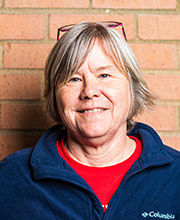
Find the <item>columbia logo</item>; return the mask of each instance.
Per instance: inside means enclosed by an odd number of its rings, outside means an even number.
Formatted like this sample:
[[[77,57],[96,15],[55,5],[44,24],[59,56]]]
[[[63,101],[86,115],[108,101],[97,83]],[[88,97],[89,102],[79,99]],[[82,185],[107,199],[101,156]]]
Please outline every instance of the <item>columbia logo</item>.
[[[147,212],[143,212],[145,213],[142,213],[142,216],[146,218],[149,214]]]
[[[144,218],[149,217],[154,218],[169,219],[170,220],[171,219],[175,219],[175,215],[171,214],[166,213],[168,214],[162,214],[158,212],[150,211],[152,212],[146,213],[148,212],[144,212],[141,214]]]

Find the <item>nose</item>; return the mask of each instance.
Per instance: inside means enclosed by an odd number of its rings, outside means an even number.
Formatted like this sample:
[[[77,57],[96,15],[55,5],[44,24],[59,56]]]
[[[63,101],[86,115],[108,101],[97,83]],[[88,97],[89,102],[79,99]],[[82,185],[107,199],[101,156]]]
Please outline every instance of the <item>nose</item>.
[[[91,77],[90,77],[85,79],[84,79],[83,83],[83,87],[81,92],[80,95],[80,99],[91,99],[95,97],[99,97],[100,95],[99,83],[97,82],[98,80],[94,77],[95,78]]]

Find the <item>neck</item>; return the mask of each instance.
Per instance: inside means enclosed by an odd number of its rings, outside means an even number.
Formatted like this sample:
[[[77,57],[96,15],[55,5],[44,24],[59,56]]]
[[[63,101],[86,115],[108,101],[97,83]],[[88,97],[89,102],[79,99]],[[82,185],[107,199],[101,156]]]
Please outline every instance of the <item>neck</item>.
[[[72,135],[69,132],[68,137],[65,146],[67,153],[75,160],[81,163],[89,166],[100,167],[109,166],[114,165],[123,161],[130,157],[133,152],[134,152],[136,145],[135,141],[131,139],[127,136],[125,131],[121,131],[120,133],[115,135],[111,138],[108,135],[108,138],[89,138],[91,139],[85,138],[86,139],[76,137]]]

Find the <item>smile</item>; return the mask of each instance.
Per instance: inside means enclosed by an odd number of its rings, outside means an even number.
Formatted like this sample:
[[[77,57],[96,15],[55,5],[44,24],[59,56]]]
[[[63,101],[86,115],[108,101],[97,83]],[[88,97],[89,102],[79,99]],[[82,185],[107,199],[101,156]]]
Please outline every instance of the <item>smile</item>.
[[[78,112],[83,113],[88,113],[101,112],[106,110],[107,109],[100,108],[96,108],[94,109],[81,110]]]

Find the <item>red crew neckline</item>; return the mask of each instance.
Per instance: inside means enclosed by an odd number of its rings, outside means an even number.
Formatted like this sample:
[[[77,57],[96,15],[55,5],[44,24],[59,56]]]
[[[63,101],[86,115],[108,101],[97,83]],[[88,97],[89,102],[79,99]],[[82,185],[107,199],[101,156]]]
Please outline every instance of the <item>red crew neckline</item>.
[[[74,168],[74,169],[79,170],[82,172],[86,172],[88,176],[88,174],[90,171],[91,175],[92,175],[92,171],[96,176],[98,172],[98,175],[105,175],[111,171],[111,174],[114,174],[118,172],[118,167],[126,166],[126,164],[130,163],[128,162],[134,159],[132,158],[136,158],[140,156],[137,156],[141,150],[141,144],[140,140],[133,136],[129,136],[129,138],[134,139],[136,142],[136,147],[134,151],[129,158],[117,164],[109,166],[101,167],[95,167],[82,164],[80,162],[76,161],[71,157],[69,155],[65,149],[63,141],[65,140],[63,139],[62,139],[59,141],[57,141],[57,148],[59,153],[64,160]],[[88,170],[89,172],[87,172]]]

